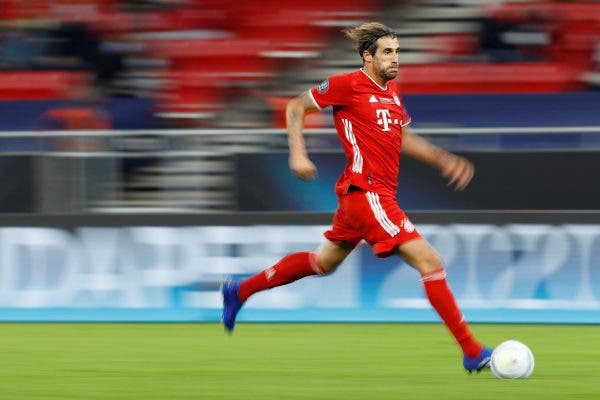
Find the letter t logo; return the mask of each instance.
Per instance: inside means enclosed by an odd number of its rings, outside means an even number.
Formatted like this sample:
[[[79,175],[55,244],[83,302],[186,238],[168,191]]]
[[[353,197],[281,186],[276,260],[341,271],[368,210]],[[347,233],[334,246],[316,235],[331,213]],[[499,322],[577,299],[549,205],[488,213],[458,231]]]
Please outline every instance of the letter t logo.
[[[390,113],[388,109],[377,109],[376,112],[377,119],[377,123],[383,127],[382,131],[389,131],[391,130],[389,126],[390,123],[392,123],[391,117]]]

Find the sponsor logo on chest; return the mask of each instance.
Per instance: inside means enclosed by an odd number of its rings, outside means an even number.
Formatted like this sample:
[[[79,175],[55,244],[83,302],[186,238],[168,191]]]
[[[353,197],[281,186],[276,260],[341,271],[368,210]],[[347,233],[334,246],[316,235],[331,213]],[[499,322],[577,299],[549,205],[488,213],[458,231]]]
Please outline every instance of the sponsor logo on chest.
[[[375,95],[371,95],[369,99],[369,103],[391,104],[401,105],[400,104],[398,97],[396,96],[395,95],[393,99],[388,97],[376,97]]]
[[[400,120],[396,119],[392,119],[391,116],[390,111],[387,109],[376,109],[376,112],[377,124],[382,127],[382,131],[384,132],[389,131],[391,130],[390,126],[393,122],[393,124],[398,124]]]
[[[374,106],[375,110],[375,120],[377,124],[381,127],[381,132],[388,132],[392,130],[392,125],[397,124],[402,124],[402,120],[397,119],[392,117],[392,111],[387,108],[381,108],[382,106],[391,105],[401,106],[400,100],[397,95],[392,96],[394,98],[379,96],[372,94],[368,96],[368,102]]]

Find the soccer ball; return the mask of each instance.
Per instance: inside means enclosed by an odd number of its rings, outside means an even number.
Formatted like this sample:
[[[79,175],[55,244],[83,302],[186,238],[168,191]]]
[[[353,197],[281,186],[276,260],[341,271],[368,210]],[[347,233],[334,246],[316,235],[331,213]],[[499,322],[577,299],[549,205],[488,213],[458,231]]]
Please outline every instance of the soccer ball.
[[[500,379],[520,379],[528,378],[534,370],[534,357],[529,347],[517,340],[509,340],[502,343],[495,348],[491,356],[491,361],[490,365],[493,375]]]

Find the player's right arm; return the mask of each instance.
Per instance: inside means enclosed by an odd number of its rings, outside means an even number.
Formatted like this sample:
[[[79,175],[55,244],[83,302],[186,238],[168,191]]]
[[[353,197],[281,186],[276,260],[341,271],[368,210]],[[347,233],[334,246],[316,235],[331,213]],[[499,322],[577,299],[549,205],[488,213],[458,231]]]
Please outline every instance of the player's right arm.
[[[303,133],[304,121],[304,116],[309,112],[320,110],[312,98],[309,91],[308,91],[289,101],[286,108],[286,124],[288,136],[288,144],[290,152],[289,159],[289,166],[293,174],[303,180],[314,179],[318,173],[315,165],[309,158],[307,152]]]
[[[449,152],[441,148],[436,146],[413,132],[408,126],[402,127],[402,151],[409,156],[426,164],[439,168],[443,176],[449,180],[448,186],[454,186],[455,190],[463,190],[469,183],[473,177],[474,173],[474,168],[472,163],[465,158]]]

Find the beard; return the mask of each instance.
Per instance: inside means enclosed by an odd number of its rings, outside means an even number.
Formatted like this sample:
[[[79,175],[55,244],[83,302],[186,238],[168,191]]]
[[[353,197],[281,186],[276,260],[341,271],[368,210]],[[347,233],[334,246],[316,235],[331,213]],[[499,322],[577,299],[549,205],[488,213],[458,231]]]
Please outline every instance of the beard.
[[[397,68],[386,68],[380,70],[380,75],[383,79],[387,81],[395,79],[397,76],[398,72]]]

